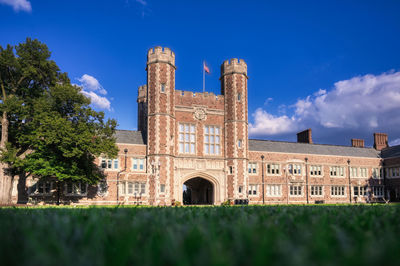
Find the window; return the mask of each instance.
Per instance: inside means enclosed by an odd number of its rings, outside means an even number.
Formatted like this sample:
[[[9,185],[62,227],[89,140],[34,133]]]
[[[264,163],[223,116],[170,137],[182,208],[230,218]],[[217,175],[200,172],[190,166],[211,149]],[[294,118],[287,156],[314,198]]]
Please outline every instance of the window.
[[[204,129],[204,152],[205,154],[214,155],[219,155],[220,153],[220,128],[217,126],[205,126]]]
[[[241,193],[243,193],[243,186],[239,186],[238,188],[238,192]]]
[[[373,196],[376,197],[383,197],[384,191],[383,186],[375,186],[373,187],[372,188]]]
[[[106,169],[115,169],[113,170],[119,169],[119,160],[117,159],[101,159],[101,168]]]
[[[195,154],[195,138],[196,134],[195,129],[195,125],[191,124],[179,124],[179,151],[180,153],[191,154]]]
[[[345,196],[345,187],[343,186],[332,186],[331,189],[331,196]]]
[[[322,196],[323,194],[323,186],[311,186],[310,193],[311,196]]]
[[[373,168],[372,171],[372,177],[378,179],[382,178],[381,177],[381,169],[377,168]]]
[[[144,159],[142,158],[132,158],[132,166],[133,170],[138,171],[144,171]]]
[[[400,168],[396,168],[392,167],[390,168],[386,168],[387,176],[388,177],[392,177],[390,178],[396,177],[400,177]]]
[[[350,177],[358,177],[358,168],[354,167],[350,167]]]
[[[238,140],[238,147],[241,148],[242,148],[242,140],[240,140],[242,139]]]
[[[280,170],[280,168],[279,164],[268,164],[267,167],[267,173],[273,175],[278,175],[280,172],[279,168]]]
[[[353,189],[353,195],[358,197],[359,196],[367,196],[367,190],[368,192],[367,186],[354,186]]]
[[[38,182],[29,188],[29,194],[34,195],[46,195],[50,194],[53,189],[54,191],[55,186],[55,182],[53,181],[49,181],[39,180]]]
[[[160,193],[165,193],[165,184],[160,184]]]
[[[338,166],[333,166],[331,167],[330,168],[330,176],[333,177],[344,177],[344,167]]]
[[[87,194],[87,187],[88,185],[82,182],[67,182],[65,185],[65,194],[71,196],[83,196]]]
[[[249,162],[248,167],[248,173],[251,174],[256,174],[257,172],[257,163],[253,162]]]
[[[241,93],[238,93],[237,96],[237,100],[240,101],[241,101]]]
[[[290,174],[299,175],[301,174],[301,165],[299,164],[290,164],[289,163],[288,168]]]
[[[258,186],[254,184],[253,185],[249,185],[249,193],[247,194],[252,195],[257,195],[257,190]]]
[[[123,180],[120,184],[120,194],[123,195],[140,195],[145,194],[145,189],[146,183],[142,182],[124,181]]]
[[[165,84],[161,84],[161,92],[164,93],[165,91],[166,84],[165,86]]]
[[[274,196],[281,196],[282,194],[282,186],[280,185],[267,185],[266,190],[266,195],[269,196],[273,197]]]
[[[310,176],[322,176],[322,166],[316,165],[311,165],[310,168]]]
[[[367,178],[367,172],[368,174],[367,168],[360,168],[360,177],[365,178]]]
[[[233,166],[229,166],[229,173],[232,174],[233,174]]]
[[[293,196],[301,196],[302,194],[302,186],[298,185],[291,185],[290,188],[290,195]]]

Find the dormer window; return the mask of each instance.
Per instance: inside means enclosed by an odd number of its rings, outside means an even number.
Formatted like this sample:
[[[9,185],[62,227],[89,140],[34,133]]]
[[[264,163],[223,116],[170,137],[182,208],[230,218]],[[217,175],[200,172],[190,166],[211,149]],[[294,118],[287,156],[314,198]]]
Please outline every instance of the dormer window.
[[[164,93],[165,93],[165,89],[166,85],[165,84],[161,84],[161,92]]]

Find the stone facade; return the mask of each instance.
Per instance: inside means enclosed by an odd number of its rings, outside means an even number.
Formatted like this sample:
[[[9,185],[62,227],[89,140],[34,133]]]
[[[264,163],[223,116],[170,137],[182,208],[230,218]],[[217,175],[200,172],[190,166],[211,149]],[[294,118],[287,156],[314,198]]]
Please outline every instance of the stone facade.
[[[115,134],[120,151],[117,159],[97,158],[97,164],[105,171],[107,179],[95,187],[87,187],[83,184],[64,184],[60,198],[62,204],[123,204],[174,205],[178,202],[186,204],[220,204],[228,200],[248,200],[250,204],[333,203],[382,202],[399,199],[400,189],[400,146],[387,147],[387,134],[374,133],[374,148],[365,148],[363,140],[354,139],[351,146],[341,146],[313,144],[310,129],[300,132],[297,143],[252,140],[248,138],[247,65],[243,60],[233,59],[223,62],[221,69],[221,95],[175,90],[175,54],[168,48],[155,47],[149,50],[147,56],[147,84],[138,87],[138,131],[119,131]],[[36,203],[54,203],[57,197],[53,183],[28,179],[24,188],[19,188],[15,181],[14,200]]]

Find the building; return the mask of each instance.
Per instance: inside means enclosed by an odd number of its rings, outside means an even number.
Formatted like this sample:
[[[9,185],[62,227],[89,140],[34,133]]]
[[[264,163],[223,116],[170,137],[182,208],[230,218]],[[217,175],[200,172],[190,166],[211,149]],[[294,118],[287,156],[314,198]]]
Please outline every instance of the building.
[[[175,54],[168,48],[155,47],[149,50],[147,56],[147,84],[138,88],[138,131],[117,130],[116,137],[120,150],[118,158],[98,158],[98,165],[106,172],[107,178],[96,187],[89,187],[84,184],[65,184],[61,198],[62,203],[85,204],[137,204],[156,205],[193,204],[220,204],[229,200],[248,200],[250,204],[311,203],[344,203],[397,201],[400,197],[400,146],[388,147],[388,135],[381,133],[374,133],[374,148],[364,147],[364,140],[352,139],[351,146],[313,144],[311,128],[297,134],[297,143],[248,139],[247,64],[242,60],[233,59],[223,62],[221,69],[221,95],[175,90]],[[28,193],[27,200],[34,203],[42,202],[51,203],[55,201],[54,184],[50,181],[41,181],[27,180]],[[14,188],[14,197],[18,189]]]

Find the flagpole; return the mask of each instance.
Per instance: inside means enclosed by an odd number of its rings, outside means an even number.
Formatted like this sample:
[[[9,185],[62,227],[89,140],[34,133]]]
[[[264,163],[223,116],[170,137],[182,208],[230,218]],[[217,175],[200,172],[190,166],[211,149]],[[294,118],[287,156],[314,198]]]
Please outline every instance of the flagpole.
[[[205,91],[205,66],[204,68],[205,64],[203,60],[203,94]]]

